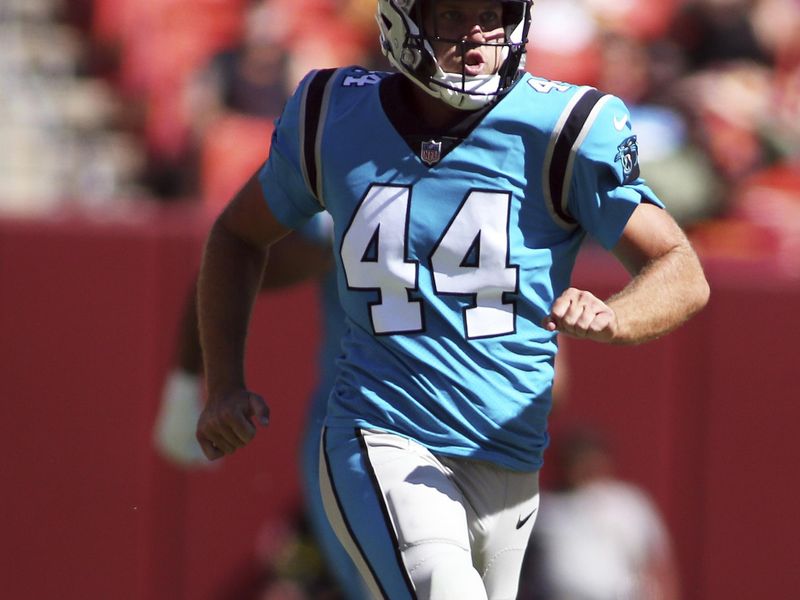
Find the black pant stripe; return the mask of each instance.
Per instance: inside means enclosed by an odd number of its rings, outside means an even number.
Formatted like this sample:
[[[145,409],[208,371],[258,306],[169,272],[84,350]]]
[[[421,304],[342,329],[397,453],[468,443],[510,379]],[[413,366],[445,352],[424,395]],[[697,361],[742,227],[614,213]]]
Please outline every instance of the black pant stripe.
[[[359,569],[365,580],[369,577],[374,585],[370,586],[379,590],[383,600],[390,600],[367,555],[364,551],[355,534],[345,512],[333,477],[326,445],[327,431],[327,427],[324,427],[322,435],[322,442],[321,446],[325,465],[325,475],[329,481],[338,512],[350,540],[360,556],[362,561],[355,561],[357,565],[361,562],[365,565],[370,574],[363,573],[363,569]],[[336,526],[332,523],[335,531]]]
[[[369,457],[369,451],[361,429],[356,428],[356,433],[361,446],[365,464],[366,464],[371,478],[376,495],[379,500],[385,523],[386,529],[390,534],[392,539],[398,567],[404,578],[411,598],[417,600],[416,592],[412,581],[410,575],[406,569],[403,559],[398,538],[388,510],[380,484]]]

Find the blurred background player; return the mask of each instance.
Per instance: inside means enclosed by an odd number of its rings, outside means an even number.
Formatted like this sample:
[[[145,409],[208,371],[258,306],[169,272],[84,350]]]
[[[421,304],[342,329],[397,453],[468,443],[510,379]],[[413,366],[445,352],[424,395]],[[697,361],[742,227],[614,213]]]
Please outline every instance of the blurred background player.
[[[541,510],[523,570],[519,600],[676,600],[680,598],[677,569],[673,559],[669,534],[657,508],[645,492],[636,486],[615,478],[613,457],[607,442],[595,429],[574,427],[561,433],[551,450],[555,485],[552,491],[543,492]]]

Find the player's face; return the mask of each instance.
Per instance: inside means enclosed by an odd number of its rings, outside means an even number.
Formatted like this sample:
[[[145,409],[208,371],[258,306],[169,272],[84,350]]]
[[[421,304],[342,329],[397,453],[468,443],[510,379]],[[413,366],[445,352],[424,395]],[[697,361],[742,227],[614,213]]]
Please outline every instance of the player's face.
[[[424,4],[424,27],[428,35],[445,41],[431,41],[437,59],[444,72],[461,73],[463,69],[467,76],[487,75],[496,73],[501,63],[501,47],[488,45],[503,43],[505,37],[502,16],[502,2],[498,0],[430,0]],[[463,53],[461,41],[465,41]]]

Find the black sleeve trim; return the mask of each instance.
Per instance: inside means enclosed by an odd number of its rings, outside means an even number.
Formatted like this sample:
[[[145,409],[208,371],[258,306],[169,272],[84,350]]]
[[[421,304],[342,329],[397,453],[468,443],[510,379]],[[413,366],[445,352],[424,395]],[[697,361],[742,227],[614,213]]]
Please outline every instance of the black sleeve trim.
[[[301,108],[301,159],[303,163],[303,170],[307,185],[314,196],[320,203],[324,207],[321,195],[321,169],[319,163],[319,150],[321,138],[322,125],[327,111],[327,101],[329,93],[329,84],[337,69],[318,70],[306,87]]]
[[[589,118],[600,100],[606,95],[593,88],[586,88],[574,104],[568,105],[553,133],[552,152],[549,163],[549,168],[545,174],[547,190],[551,207],[555,217],[567,226],[574,226],[577,222],[567,209],[567,198],[564,192],[570,188],[567,180],[571,175],[570,161],[574,148],[579,141]]]

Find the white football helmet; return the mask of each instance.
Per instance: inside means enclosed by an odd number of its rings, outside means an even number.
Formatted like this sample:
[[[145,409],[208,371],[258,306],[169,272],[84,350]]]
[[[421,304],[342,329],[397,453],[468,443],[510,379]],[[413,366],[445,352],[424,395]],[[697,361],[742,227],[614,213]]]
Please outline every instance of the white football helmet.
[[[438,0],[378,0],[377,19],[379,25],[381,47],[391,64],[427,92],[454,107],[467,110],[473,110],[486,105],[512,86],[521,74],[523,68],[528,34],[530,28],[533,0],[502,0],[505,41],[486,43],[493,46],[502,46],[501,63],[496,74],[469,76],[462,69],[462,73],[447,73],[442,70],[435,56],[431,41],[441,41],[461,45],[462,55],[475,45],[461,40],[449,40],[424,30],[421,4]]]

